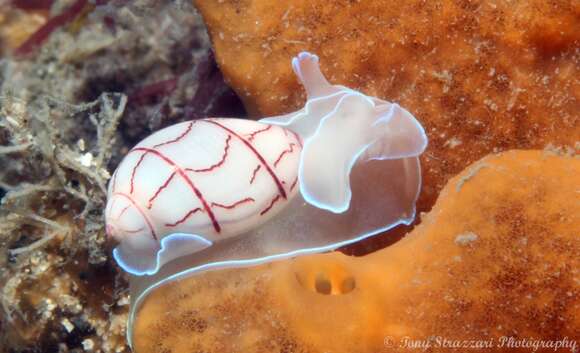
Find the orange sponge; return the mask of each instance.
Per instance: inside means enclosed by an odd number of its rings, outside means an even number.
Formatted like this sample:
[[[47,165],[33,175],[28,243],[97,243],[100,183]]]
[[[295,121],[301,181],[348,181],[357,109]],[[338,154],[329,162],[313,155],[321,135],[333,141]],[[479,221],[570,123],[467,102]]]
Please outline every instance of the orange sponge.
[[[489,154],[512,149],[542,149],[549,144],[574,146],[580,135],[580,91],[576,79],[580,74],[578,51],[580,44],[580,2],[572,0],[547,1],[543,0],[476,2],[461,0],[426,1],[422,0],[391,1],[379,0],[352,1],[348,0],[251,0],[193,0],[207,26],[219,66],[227,81],[243,100],[248,110],[255,116],[277,115],[294,111],[304,104],[304,95],[288,64],[293,56],[304,50],[319,55],[323,72],[332,84],[340,84],[389,101],[396,102],[413,114],[425,128],[429,138],[429,150],[422,157],[424,189],[417,206],[419,211],[429,211],[447,181],[470,164]],[[370,239],[352,250],[358,254],[381,248],[387,237]]]
[[[476,345],[495,351],[519,351],[513,347],[522,342],[529,344],[572,344],[580,324],[578,269],[580,265],[580,205],[578,201],[580,161],[577,157],[563,156],[540,151],[510,151],[482,159],[452,179],[443,190],[434,208],[411,234],[392,246],[364,257],[349,257],[339,253],[307,256],[251,268],[210,272],[163,286],[146,298],[138,313],[133,331],[134,347],[138,353],[157,352],[238,352],[251,353],[274,352],[319,352],[346,353],[407,352],[413,347],[428,347],[433,352],[472,348]]]

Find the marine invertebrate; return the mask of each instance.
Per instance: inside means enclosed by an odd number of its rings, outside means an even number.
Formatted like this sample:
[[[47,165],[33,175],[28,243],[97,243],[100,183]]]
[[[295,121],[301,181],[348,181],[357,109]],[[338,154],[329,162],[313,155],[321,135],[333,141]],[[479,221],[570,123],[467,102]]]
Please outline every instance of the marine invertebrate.
[[[191,255],[189,261],[181,260],[164,275],[188,274],[207,267],[236,266],[306,253],[325,251],[369,236],[402,223],[409,223],[414,217],[414,204],[420,188],[418,156],[425,150],[427,141],[423,129],[413,116],[398,105],[364,95],[345,87],[331,85],[321,73],[316,55],[301,53],[292,62],[294,70],[306,89],[309,99],[304,108],[293,113],[264,119],[260,122],[237,119],[203,119],[183,123],[158,131],[132,149],[115,172],[109,184],[106,216],[108,233],[120,242],[113,255],[126,271],[137,275],[154,274],[166,263]],[[356,164],[362,175],[367,174],[367,184],[358,186],[358,193],[351,189],[351,171]],[[289,235],[285,238],[278,236],[280,228]],[[273,217],[285,209],[285,215]],[[231,239],[242,234],[241,239]]]
[[[141,308],[132,308],[132,336],[134,352],[141,353],[196,351],[212,352],[330,352],[334,353],[401,352],[424,349],[434,352],[450,352],[453,345],[464,344],[495,352],[513,350],[506,340],[566,345],[561,351],[573,350],[580,320],[580,287],[577,280],[577,270],[580,265],[578,236],[580,205],[572,195],[577,189],[580,162],[578,158],[541,151],[509,151],[484,158],[450,180],[431,212],[423,216],[423,222],[406,237],[392,246],[362,257],[349,257],[337,252],[307,256],[250,268],[208,272],[159,287],[142,300]],[[552,351],[551,347],[540,346],[539,350]],[[458,350],[466,350],[465,346],[453,346]]]
[[[579,10],[572,0],[549,2],[538,0],[526,0],[514,6],[506,2],[488,4],[446,0],[435,2],[416,0],[400,2],[375,0],[357,1],[228,1],[194,0],[210,32],[217,61],[229,83],[243,100],[249,112],[256,116],[283,114],[302,106],[305,100],[290,69],[282,64],[300,49],[318,53],[324,65],[322,70],[333,82],[357,89],[364,93],[397,102],[413,113],[425,128],[430,139],[429,151],[421,156],[423,187],[417,206],[419,211],[429,210],[448,179],[487,154],[509,149],[542,149],[548,144],[574,146],[580,134],[578,95],[573,83],[580,74],[577,50],[580,40],[577,28]],[[357,251],[368,252],[379,247],[382,239],[375,238]]]

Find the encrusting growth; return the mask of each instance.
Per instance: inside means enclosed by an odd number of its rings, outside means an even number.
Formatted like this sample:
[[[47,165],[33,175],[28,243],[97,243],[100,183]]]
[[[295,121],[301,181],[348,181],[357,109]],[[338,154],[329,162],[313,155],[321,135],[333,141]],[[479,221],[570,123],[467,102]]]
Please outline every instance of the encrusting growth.
[[[580,205],[572,195],[579,187],[580,159],[542,151],[509,151],[485,158],[452,179],[443,190],[434,208],[411,234],[392,246],[364,257],[350,257],[337,253],[310,256],[249,268],[208,272],[160,287],[144,300],[133,328],[133,346],[137,353],[201,351],[258,353],[267,352],[335,353],[408,352],[413,340],[428,341],[431,336],[456,341],[480,340],[491,346],[489,351],[501,351],[501,337],[553,341],[567,337],[572,340],[580,323],[579,286],[575,278],[580,267],[580,246],[577,235],[580,224]],[[433,341],[431,352],[450,351]]]

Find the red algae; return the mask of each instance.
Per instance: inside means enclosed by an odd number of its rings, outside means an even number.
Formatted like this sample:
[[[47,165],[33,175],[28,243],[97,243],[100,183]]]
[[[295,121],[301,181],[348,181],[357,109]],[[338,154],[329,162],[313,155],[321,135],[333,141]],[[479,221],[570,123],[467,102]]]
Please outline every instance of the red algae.
[[[35,11],[42,10],[49,11],[55,0],[12,0],[11,4],[16,8],[29,11]]]
[[[161,96],[166,96],[172,93],[177,87],[178,77],[174,77],[168,79],[156,82],[137,88],[134,92],[130,94],[128,98],[129,102],[136,103],[141,103],[150,99]]]
[[[88,0],[76,0],[74,3],[60,14],[51,18],[14,51],[17,56],[23,56],[31,53],[33,50],[42,45],[43,42],[47,40],[54,31],[75,19],[83,10],[88,3]]]

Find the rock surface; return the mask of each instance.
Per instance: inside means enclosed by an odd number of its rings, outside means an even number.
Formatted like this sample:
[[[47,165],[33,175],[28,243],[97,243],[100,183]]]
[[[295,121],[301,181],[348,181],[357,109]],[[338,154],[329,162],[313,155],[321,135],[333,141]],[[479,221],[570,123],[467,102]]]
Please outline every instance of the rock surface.
[[[563,339],[576,340],[580,323],[578,271],[580,267],[580,243],[578,238],[580,207],[574,195],[579,189],[580,162],[579,158],[538,151],[510,151],[484,158],[450,180],[432,210],[411,234],[392,246],[364,257],[350,257],[337,253],[309,256],[252,268],[210,272],[161,287],[146,298],[136,322],[134,340],[137,353],[160,352],[245,352],[311,352],[409,352],[413,340],[432,343],[431,352],[448,352],[441,339],[479,344],[491,351],[515,351],[506,340],[539,339],[549,342]]]

